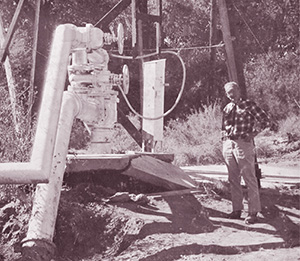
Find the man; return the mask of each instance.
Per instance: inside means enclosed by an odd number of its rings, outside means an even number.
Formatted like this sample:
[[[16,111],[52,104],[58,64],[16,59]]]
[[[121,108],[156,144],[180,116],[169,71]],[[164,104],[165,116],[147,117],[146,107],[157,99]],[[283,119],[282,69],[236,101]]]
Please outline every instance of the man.
[[[247,100],[241,98],[240,90],[238,84],[234,82],[227,82],[224,87],[226,94],[230,101],[225,107],[223,111],[222,136],[223,144],[223,155],[228,171],[231,193],[232,206],[233,210],[227,217],[231,219],[240,219],[243,208],[243,193],[241,185],[241,175],[243,178],[248,190],[248,215],[245,219],[245,224],[251,224],[255,223],[257,217],[257,213],[261,211],[261,207],[259,191],[257,179],[255,173],[255,154],[254,137],[262,130],[270,126],[270,120],[264,111],[257,106],[254,102]]]

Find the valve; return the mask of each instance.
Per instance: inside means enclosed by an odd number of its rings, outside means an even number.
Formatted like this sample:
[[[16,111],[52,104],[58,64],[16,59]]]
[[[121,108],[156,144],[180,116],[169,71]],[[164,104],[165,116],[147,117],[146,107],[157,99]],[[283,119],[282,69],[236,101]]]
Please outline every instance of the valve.
[[[117,74],[111,73],[108,69],[109,56],[106,50],[102,48],[103,44],[108,44],[114,41],[118,43],[118,48],[119,52],[123,52],[124,42],[124,32],[123,25],[119,23],[118,30],[118,36],[111,34],[105,34],[98,28],[94,31],[92,26],[87,27],[87,36],[93,44],[88,43],[84,47],[73,49],[72,54],[68,68],[69,80],[70,84],[67,90],[76,93],[82,108],[82,113],[76,116],[83,121],[91,134],[91,151],[107,151],[103,148],[109,148],[110,134],[117,119],[118,92],[112,88],[118,85],[123,93],[128,94],[129,88],[129,73],[128,66],[124,65],[122,69],[122,74]],[[99,45],[94,41],[102,35],[103,37]]]
[[[124,50],[124,42],[125,38],[124,33],[124,27],[122,23],[119,23],[117,29],[117,36],[115,35],[113,31],[110,33],[105,33],[104,36],[104,44],[109,45],[114,42],[117,42],[118,50],[119,54],[122,55]]]

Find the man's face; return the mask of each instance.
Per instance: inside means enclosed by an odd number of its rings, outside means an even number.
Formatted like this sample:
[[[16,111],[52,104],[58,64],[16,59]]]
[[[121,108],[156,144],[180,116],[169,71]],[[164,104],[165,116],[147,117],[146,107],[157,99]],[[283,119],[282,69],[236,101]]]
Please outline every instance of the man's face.
[[[232,86],[225,88],[225,91],[227,96],[232,102],[237,103],[240,99],[240,92],[238,87],[236,86]]]

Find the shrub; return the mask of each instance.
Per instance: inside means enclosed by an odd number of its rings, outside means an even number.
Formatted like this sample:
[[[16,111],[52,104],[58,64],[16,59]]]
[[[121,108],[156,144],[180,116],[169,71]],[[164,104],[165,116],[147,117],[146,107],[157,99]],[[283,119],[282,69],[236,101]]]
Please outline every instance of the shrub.
[[[174,163],[178,165],[218,163],[222,162],[221,143],[221,136],[220,132],[221,128],[221,110],[218,104],[205,106],[203,110],[194,111],[189,115],[185,121],[181,120],[171,120],[165,128],[164,134],[163,151],[176,154]]]
[[[300,56],[292,52],[287,53],[281,56],[275,52],[271,52],[267,54],[260,55],[248,62],[245,68],[245,77],[247,84],[247,88],[249,97],[254,100],[264,109],[270,112],[271,115],[277,120],[285,119],[290,113],[299,114],[300,109],[299,104],[300,99],[299,80],[300,60]]]
[[[285,134],[289,133],[298,138],[299,140],[300,138],[300,118],[298,115],[292,114],[290,116],[285,119],[281,120],[279,123],[279,132],[283,134]]]

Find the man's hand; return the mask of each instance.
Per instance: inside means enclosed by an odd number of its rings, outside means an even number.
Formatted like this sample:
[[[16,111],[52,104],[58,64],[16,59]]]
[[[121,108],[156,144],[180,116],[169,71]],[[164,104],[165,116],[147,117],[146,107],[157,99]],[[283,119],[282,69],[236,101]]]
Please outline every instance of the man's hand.
[[[252,132],[254,133],[248,134],[248,136],[244,139],[246,142],[250,142],[254,140],[254,137],[259,133],[257,132]]]

